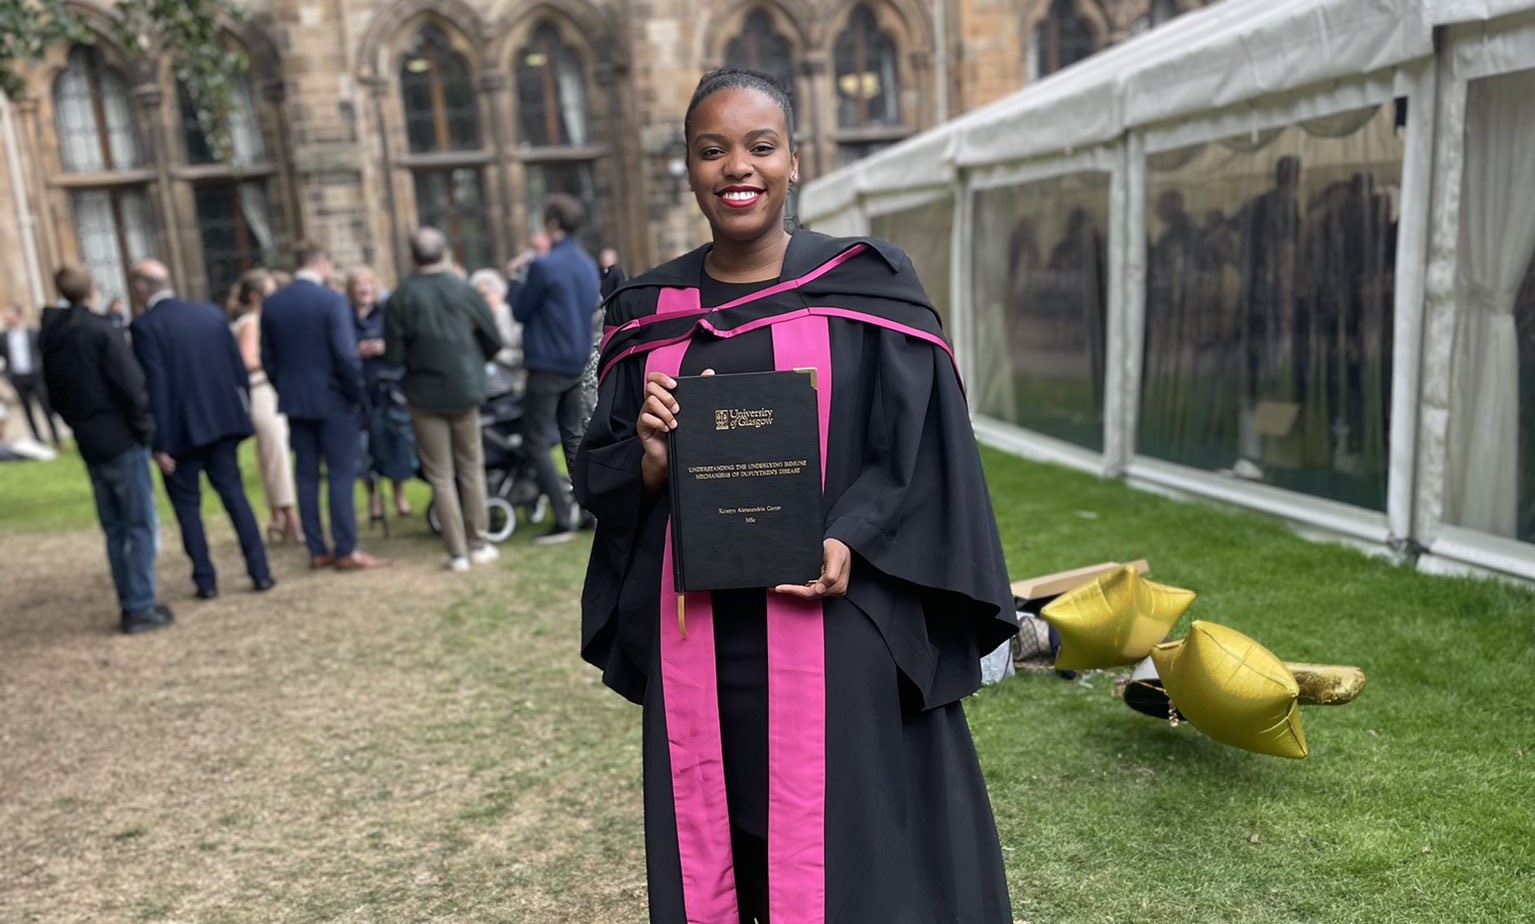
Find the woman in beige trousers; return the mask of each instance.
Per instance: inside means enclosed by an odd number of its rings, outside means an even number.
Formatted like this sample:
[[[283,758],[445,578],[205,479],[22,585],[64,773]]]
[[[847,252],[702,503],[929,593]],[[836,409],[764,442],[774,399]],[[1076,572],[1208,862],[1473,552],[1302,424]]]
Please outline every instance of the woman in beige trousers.
[[[278,288],[273,276],[265,270],[255,269],[242,275],[231,290],[228,308],[234,319],[232,326],[249,376],[250,414],[257,441],[258,466],[264,493],[271,512],[271,520],[267,528],[269,541],[302,544],[304,539],[299,519],[294,508],[295,494],[287,419],[277,411],[277,396],[261,365],[259,321],[262,300]]]

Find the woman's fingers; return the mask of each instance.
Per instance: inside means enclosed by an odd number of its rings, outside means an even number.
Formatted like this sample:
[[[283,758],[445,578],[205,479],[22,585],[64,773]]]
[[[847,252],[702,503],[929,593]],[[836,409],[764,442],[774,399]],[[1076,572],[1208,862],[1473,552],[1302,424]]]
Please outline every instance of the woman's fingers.
[[[786,584],[773,587],[774,592],[803,599],[816,599],[845,595],[849,584],[851,565],[851,553],[846,544],[836,539],[826,539],[823,543],[823,565],[820,576],[804,585]]]
[[[826,539],[823,543],[823,567],[821,575],[816,583],[824,587],[822,596],[840,596],[846,594],[850,577],[851,555],[849,548],[840,540]]]
[[[664,431],[676,428],[676,416],[679,406],[664,383],[670,380],[660,374],[652,374],[651,381],[647,386],[647,397],[641,408],[640,423],[642,427],[648,424],[652,430]]]

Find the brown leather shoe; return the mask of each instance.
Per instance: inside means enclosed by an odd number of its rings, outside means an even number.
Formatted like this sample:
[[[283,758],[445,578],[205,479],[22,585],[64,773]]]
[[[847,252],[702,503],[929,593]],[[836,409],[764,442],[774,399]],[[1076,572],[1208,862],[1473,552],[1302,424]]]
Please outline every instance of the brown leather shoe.
[[[386,567],[391,564],[390,559],[375,557],[359,550],[350,555],[335,561],[335,568],[339,571],[345,571],[360,570]]]
[[[328,553],[319,556],[311,557],[310,566],[312,570],[317,570],[331,567],[336,564],[336,558],[332,555]]]

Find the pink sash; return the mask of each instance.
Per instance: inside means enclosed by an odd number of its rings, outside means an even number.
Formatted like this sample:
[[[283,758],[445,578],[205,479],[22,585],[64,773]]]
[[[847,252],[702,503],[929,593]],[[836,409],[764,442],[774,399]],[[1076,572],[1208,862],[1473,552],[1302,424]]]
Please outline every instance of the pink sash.
[[[769,812],[768,853],[769,911],[774,924],[825,924],[826,679],[822,603],[767,592]],[[686,635],[679,623],[668,525],[662,564],[659,621],[661,673],[686,921],[690,924],[739,924],[723,767],[711,597],[704,591],[685,595]],[[828,326],[825,316],[795,313],[774,319],[772,331],[777,369],[817,369],[823,485],[825,474],[832,377]],[[647,357],[646,371],[677,376],[689,338],[653,349]],[[700,313],[696,289],[663,289],[656,314]]]

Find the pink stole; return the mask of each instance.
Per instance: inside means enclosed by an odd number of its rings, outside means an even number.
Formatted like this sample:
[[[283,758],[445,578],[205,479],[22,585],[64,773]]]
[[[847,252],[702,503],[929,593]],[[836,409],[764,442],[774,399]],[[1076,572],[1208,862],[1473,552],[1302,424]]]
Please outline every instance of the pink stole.
[[[766,592],[767,596],[769,798],[768,864],[769,912],[774,924],[825,924],[826,670],[822,604]],[[661,673],[685,913],[688,924],[735,924],[739,922],[722,756],[711,596],[706,592],[688,593],[685,602],[686,635],[678,620],[669,524],[663,554],[659,619]],[[817,369],[822,475],[824,484],[833,369],[826,316],[798,312],[773,319],[772,334],[777,369]],[[691,337],[654,348],[647,357],[646,373],[677,374]],[[697,289],[662,289],[656,315],[701,314]]]

